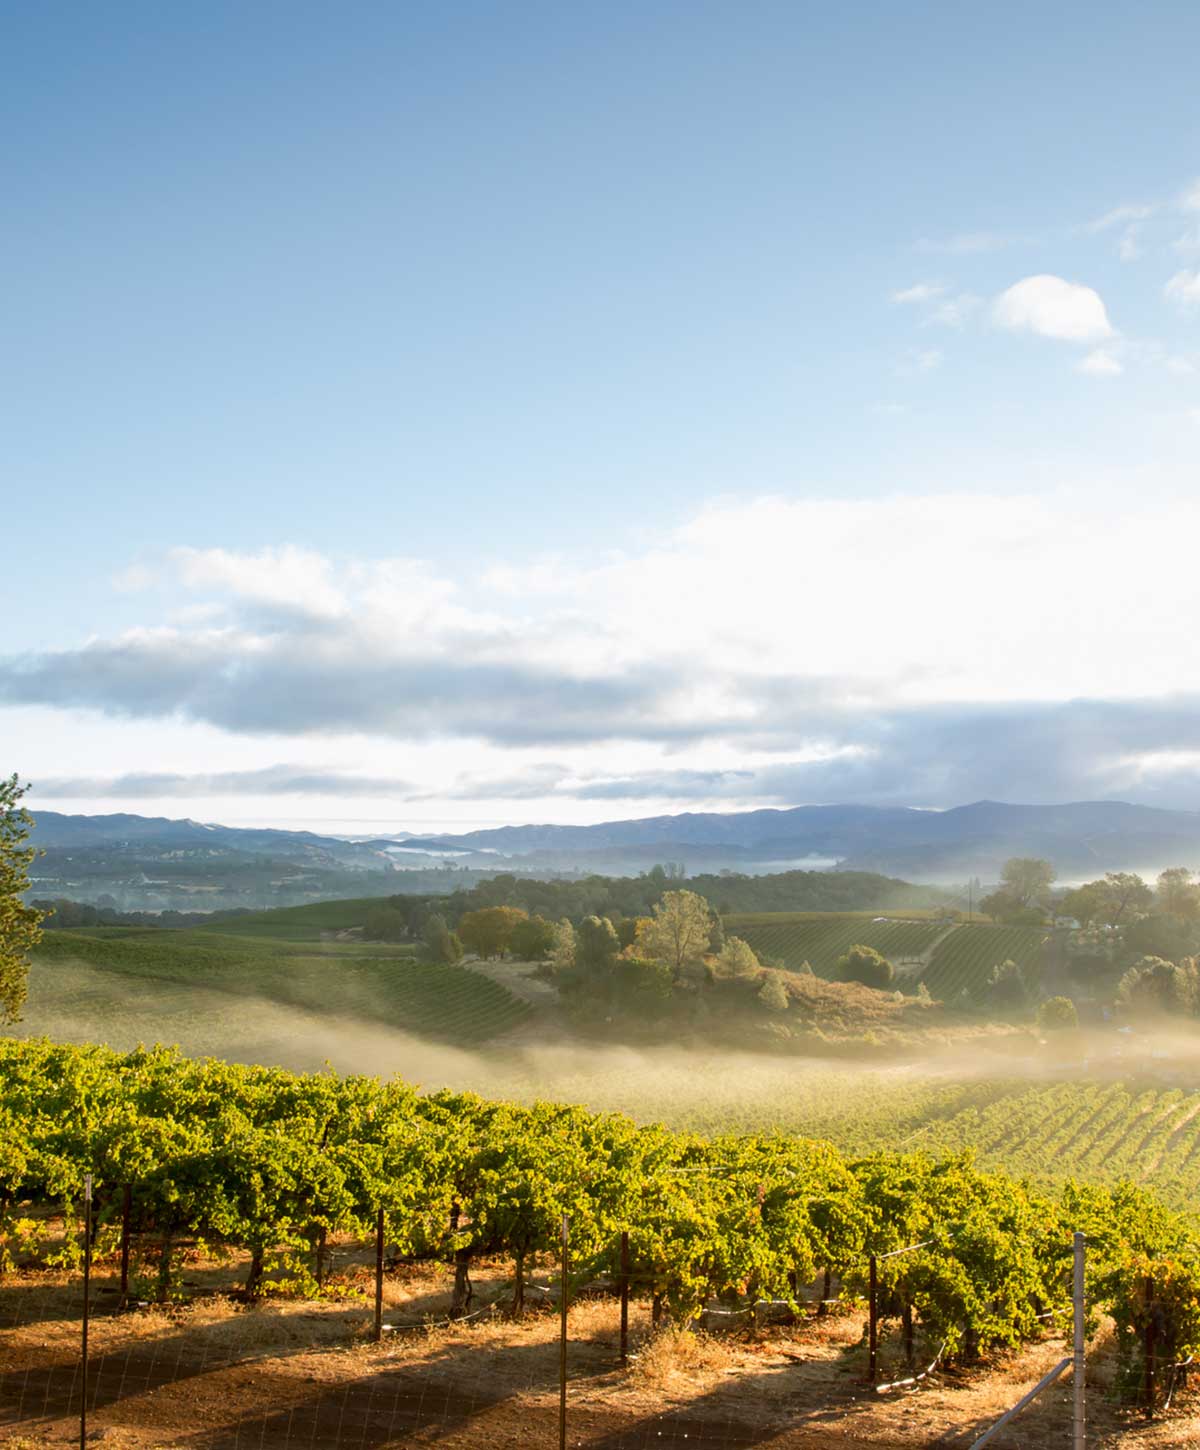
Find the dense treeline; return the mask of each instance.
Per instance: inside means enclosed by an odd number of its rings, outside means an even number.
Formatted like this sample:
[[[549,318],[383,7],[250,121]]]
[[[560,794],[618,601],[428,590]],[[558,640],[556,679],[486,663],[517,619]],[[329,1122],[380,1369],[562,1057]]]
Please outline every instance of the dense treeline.
[[[657,866],[636,877],[591,876],[576,880],[541,880],[504,873],[448,895],[396,895],[379,904],[373,912],[391,911],[397,930],[419,937],[430,914],[440,915],[452,930],[467,913],[508,906],[551,921],[566,920],[577,923],[593,915],[614,921],[647,917],[666,892],[683,886],[705,899],[714,914],[769,911],[830,911],[922,909],[943,905],[946,897],[941,892],[870,873],[851,872],[795,871],[763,876],[728,874],[685,877],[681,868]]]
[[[374,910],[391,909],[418,936],[426,916],[439,913],[453,926],[466,912],[493,906],[511,906],[553,920],[579,920],[591,914],[619,918],[645,916],[666,889],[685,883],[720,913],[786,910],[892,910],[937,907],[947,899],[941,891],[866,872],[795,871],[759,876],[726,873],[685,878],[681,868],[658,866],[634,878],[592,875],[576,879],[535,879],[504,873],[481,878],[477,872],[438,872],[437,884],[458,888],[429,890],[430,873],[404,873],[403,892],[380,893]],[[58,897],[31,903],[47,914],[47,927],[72,929],[111,925],[185,927],[225,923],[236,929],[237,921],[251,913],[247,907],[216,912],[176,911],[126,911],[109,904],[91,904]],[[474,883],[461,886],[463,876]]]
[[[44,915],[43,926],[48,929],[74,930],[105,926],[188,928],[208,924],[215,918],[213,912],[188,912],[165,910],[160,912],[140,911],[124,911],[114,907],[74,901],[68,898],[59,897],[51,899],[33,899],[30,906]],[[222,912],[221,919],[234,923],[239,916],[251,915],[250,908]]]
[[[125,1185],[131,1185],[135,1224],[157,1247],[157,1289],[163,1299],[175,1292],[176,1245],[185,1239],[247,1250],[251,1292],[280,1283],[312,1291],[312,1255],[328,1234],[366,1235],[383,1207],[388,1241],[398,1255],[446,1258],[456,1265],[456,1307],[466,1306],[473,1258],[504,1253],[514,1259],[516,1309],[531,1261],[554,1250],[561,1214],[568,1214],[580,1273],[614,1272],[620,1232],[629,1231],[635,1278],[676,1321],[688,1322],[714,1297],[732,1305],[757,1296],[787,1298],[824,1267],[853,1290],[863,1282],[866,1256],[929,1239],[928,1247],[881,1265],[886,1312],[911,1317],[953,1356],[1034,1336],[1047,1310],[1063,1312],[1068,1301],[1071,1230],[1090,1234],[1093,1303],[1114,1313],[1133,1376],[1145,1324],[1154,1321],[1158,1353],[1172,1357],[1200,1346],[1200,1256],[1184,1222],[1129,1185],[1110,1190],[1070,1187],[1055,1199],[975,1166],[969,1154],[937,1161],[921,1154],[879,1154],[851,1162],[824,1143],[776,1135],[703,1139],[554,1103],[523,1107],[448,1091],[422,1097],[407,1084],[186,1059],[165,1048],[119,1054],[103,1048],[8,1040],[0,1044],[0,1263],[52,1257],[28,1203],[61,1205],[71,1223],[85,1171],[94,1174],[101,1235],[118,1215]],[[69,1234],[57,1261],[78,1252]]]

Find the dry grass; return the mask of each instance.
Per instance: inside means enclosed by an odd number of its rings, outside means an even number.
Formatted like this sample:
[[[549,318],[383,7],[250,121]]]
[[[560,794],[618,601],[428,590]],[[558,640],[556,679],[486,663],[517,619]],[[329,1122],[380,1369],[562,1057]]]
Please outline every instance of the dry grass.
[[[501,1316],[448,1326],[436,1323],[448,1307],[451,1277],[443,1265],[403,1267],[386,1279],[385,1319],[431,1325],[371,1342],[372,1302],[355,1291],[369,1285],[367,1265],[347,1258],[338,1291],[317,1303],[279,1298],[249,1306],[211,1295],[184,1307],[96,1316],[91,1349],[108,1390],[91,1422],[117,1450],[155,1450],[161,1446],[332,1444],[305,1421],[330,1404],[386,1405],[403,1410],[392,1438],[361,1440],[373,1446],[548,1447],[556,1445],[558,1314],[546,1303],[516,1322]],[[965,1447],[1064,1354],[1063,1340],[1056,1336],[968,1373],[941,1371],[915,1389],[877,1396],[865,1382],[861,1313],[855,1311],[729,1337],[670,1328],[651,1334],[647,1304],[633,1305],[630,1369],[617,1364],[618,1307],[612,1300],[581,1300],[571,1310],[569,1359],[572,1444],[653,1445],[704,1433],[707,1443],[808,1450],[842,1447]],[[49,1404],[42,1389],[4,1405],[6,1386],[43,1385],[46,1375],[71,1384],[78,1347],[78,1286],[55,1274],[12,1276],[0,1285],[0,1329],[0,1413],[10,1420],[0,1442],[15,1450],[68,1441],[70,1415]],[[1200,1446],[1200,1420],[1185,1400],[1177,1413],[1150,1424],[1119,1412],[1104,1394],[1113,1372],[1112,1335],[1102,1333],[1089,1349],[1089,1445],[1095,1450],[1164,1450],[1168,1446]],[[997,1450],[1059,1450],[1069,1423],[1069,1388],[1065,1382],[1030,1409]],[[498,1261],[475,1272],[477,1301],[501,1297],[509,1267]],[[230,1267],[193,1264],[187,1277],[231,1276]],[[885,1342],[885,1366],[900,1362],[893,1335]]]
[[[705,1333],[673,1328],[667,1328],[649,1339],[633,1361],[631,1377],[638,1388],[648,1391],[676,1392],[685,1386],[700,1389],[707,1388],[733,1365],[735,1357],[728,1342],[715,1339]]]

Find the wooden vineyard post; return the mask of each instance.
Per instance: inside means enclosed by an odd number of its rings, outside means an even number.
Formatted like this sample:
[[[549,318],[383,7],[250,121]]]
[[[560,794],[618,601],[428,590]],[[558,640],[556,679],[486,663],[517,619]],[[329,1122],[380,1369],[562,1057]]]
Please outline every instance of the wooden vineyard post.
[[[1077,1230],[1073,1238],[1074,1263],[1073,1278],[1073,1450],[1086,1450],[1086,1367],[1085,1344],[1085,1235]]]
[[[1146,1306],[1146,1323],[1144,1331],[1144,1367],[1142,1395],[1145,1415],[1148,1420],[1153,1417],[1155,1401],[1155,1329],[1153,1312],[1154,1282],[1152,1277],[1147,1276],[1144,1283]]]
[[[876,1383],[877,1373],[878,1319],[877,1311],[878,1291],[878,1263],[876,1254],[872,1254],[869,1259],[869,1376],[872,1383]]]
[[[630,1276],[629,1239],[628,1230],[621,1233],[620,1254],[620,1363],[623,1368],[627,1365],[628,1351],[628,1319]]]
[[[326,1246],[326,1228],[322,1225],[318,1230],[315,1249],[315,1278],[318,1289],[322,1289],[324,1285]]]
[[[85,1223],[83,1277],[83,1305],[81,1335],[81,1368],[80,1447],[85,1450],[87,1437],[88,1359],[89,1305],[90,1297],[90,1276],[92,1249],[92,1201],[93,1181],[90,1173],[84,1177],[84,1201]]]
[[[130,1231],[132,1198],[131,1185],[127,1183],[123,1189],[120,1261],[120,1305],[122,1309],[126,1307],[128,1299],[128,1289],[130,1246]]]
[[[568,1312],[569,1236],[569,1219],[564,1213],[561,1225],[561,1271],[560,1304],[559,1403],[559,1450],[566,1450],[567,1442],[567,1346]]]
[[[379,1344],[382,1339],[382,1316],[384,1249],[384,1211],[382,1207],[377,1211],[376,1230],[375,1303],[374,1326],[374,1341]]]

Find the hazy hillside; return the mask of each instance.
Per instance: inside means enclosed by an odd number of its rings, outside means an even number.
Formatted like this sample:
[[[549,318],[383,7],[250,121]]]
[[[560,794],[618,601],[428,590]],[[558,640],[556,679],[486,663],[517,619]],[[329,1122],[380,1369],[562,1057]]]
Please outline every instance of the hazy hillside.
[[[1033,807],[984,801],[942,812],[849,805],[652,817],[581,826],[518,826],[435,837],[405,836],[352,840],[304,831],[241,828],[131,815],[85,816],[38,812],[35,840],[45,853],[34,866],[32,895],[110,904],[126,910],[187,910],[288,905],[341,896],[452,891],[506,872],[529,877],[635,876],[664,861],[677,862],[691,876],[730,873],[756,878],[799,868],[870,872],[911,882],[950,884],[975,876],[994,880],[1003,861],[1014,854],[1047,857],[1063,880],[1122,869],[1147,871],[1200,860],[1200,815],[1107,801]]]

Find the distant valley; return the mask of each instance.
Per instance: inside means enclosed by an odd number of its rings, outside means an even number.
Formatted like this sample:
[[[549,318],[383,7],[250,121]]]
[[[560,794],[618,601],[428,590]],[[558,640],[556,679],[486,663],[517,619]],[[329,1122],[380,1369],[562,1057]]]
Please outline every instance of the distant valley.
[[[1112,801],[1020,806],[984,801],[944,811],[850,805],[809,806],[727,813],[693,813],[614,821],[588,826],[526,825],[424,837],[402,831],[365,840],[278,829],[251,829],[125,814],[87,817],[38,810],[35,840],[44,853],[32,866],[31,897],[62,897],[130,910],[195,912],[296,904],[329,898],[452,890],[504,872],[536,877],[637,874],[666,861],[685,874],[732,872],[753,875],[799,869],[865,870],[920,883],[954,886],[974,877],[993,881],[1004,859],[1019,854],[1052,860],[1061,880],[1098,876],[1107,870],[1155,871],[1167,866],[1200,864],[1200,813],[1165,810]]]

